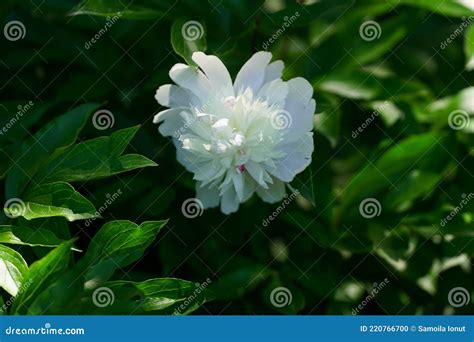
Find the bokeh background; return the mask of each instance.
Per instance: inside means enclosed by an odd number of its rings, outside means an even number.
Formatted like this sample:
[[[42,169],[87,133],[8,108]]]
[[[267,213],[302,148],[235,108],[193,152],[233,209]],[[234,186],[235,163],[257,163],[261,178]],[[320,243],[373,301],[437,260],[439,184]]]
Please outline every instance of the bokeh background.
[[[0,56],[0,119],[1,133],[0,188],[5,204],[12,198],[79,211],[76,204],[47,189],[30,189],[38,178],[68,182],[101,213],[102,218],[66,220],[64,211],[52,217],[31,209],[33,217],[2,216],[1,255],[1,274],[12,278],[19,289],[20,303],[3,305],[4,313],[107,313],[122,314],[139,313],[168,314],[173,306],[185,302],[200,314],[472,314],[474,235],[474,86],[474,0],[327,0],[311,1],[269,0],[265,1],[211,0],[207,1],[116,0],[5,0],[0,3],[2,29]],[[195,195],[193,177],[177,163],[172,143],[159,135],[152,117],[161,109],[153,97],[158,86],[169,83],[168,70],[176,63],[183,62],[196,48],[221,57],[233,76],[255,51],[266,50],[285,62],[284,79],[300,76],[311,81],[317,103],[314,134],[315,150],[311,166],[293,181],[287,192],[300,192],[286,204],[269,205],[254,197],[242,206],[237,213],[226,217],[217,208],[184,216],[181,204]],[[99,279],[92,288],[86,279],[77,286],[67,286],[78,278],[65,271],[83,267],[82,252],[71,252],[58,269],[54,255],[42,263],[36,262],[61,241],[75,237],[75,247],[97,257],[113,237],[124,232],[120,225],[93,246],[92,238],[107,221],[126,220],[136,223],[169,219],[168,223],[145,240],[128,246],[112,271],[104,263],[93,269]],[[133,137],[126,152],[141,156],[116,173],[113,164],[105,171],[86,172],[76,165],[115,161],[115,148]],[[54,159],[64,146],[111,134],[141,124],[135,136],[129,130],[106,144],[75,149],[73,158]],[[77,304],[90,301],[90,290],[99,285],[113,289],[114,303],[105,307]],[[183,278],[178,290],[169,283],[157,283],[154,292],[137,285],[145,279]],[[192,44],[182,37],[182,26],[192,22],[199,36]],[[81,105],[78,113],[49,127],[52,120]],[[98,129],[92,114],[101,109],[109,115]],[[4,303],[16,298],[6,284],[0,284]],[[40,240],[55,236],[57,242],[31,242],[30,236],[41,228]],[[136,237],[123,235],[117,245],[125,245]],[[11,244],[13,235],[22,240],[25,244]],[[29,230],[14,232],[10,228],[27,226]],[[73,277],[61,280],[61,272]],[[192,286],[203,288],[198,295]]]

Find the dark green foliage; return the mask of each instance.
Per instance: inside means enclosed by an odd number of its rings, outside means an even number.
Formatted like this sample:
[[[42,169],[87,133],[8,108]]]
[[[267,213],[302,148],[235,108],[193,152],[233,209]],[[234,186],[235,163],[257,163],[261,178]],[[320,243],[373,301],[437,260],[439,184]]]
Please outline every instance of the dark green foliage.
[[[23,39],[9,40],[2,36],[0,54],[0,184],[3,203],[9,203],[0,219],[0,283],[4,314],[186,314],[194,311],[203,314],[350,314],[382,282],[385,287],[357,313],[386,314],[473,313],[472,301],[455,309],[449,301],[449,290],[462,286],[473,296],[472,259],[474,255],[474,87],[474,11],[454,0],[323,0],[314,2],[282,0],[254,1],[83,0],[80,4],[72,0],[35,2],[6,0],[0,4],[2,27],[16,19],[26,27]],[[191,220],[181,213],[182,202],[195,196],[193,179],[176,160],[176,152],[169,140],[161,137],[151,119],[161,108],[153,98],[157,87],[170,82],[168,72],[175,63],[193,64],[191,53],[200,50],[221,57],[233,76],[253,52],[266,49],[285,62],[284,79],[301,76],[312,82],[316,107],[313,163],[291,183],[288,192],[298,190],[300,195],[282,209],[282,203],[270,205],[255,197],[241,206],[239,212],[228,217],[214,208]],[[196,40],[183,40],[182,27],[192,20],[204,29]],[[290,291],[291,303],[282,306],[274,304],[274,289]],[[364,39],[363,25],[374,22],[377,36]],[[95,116],[100,111],[112,119],[106,127],[99,126]],[[361,214],[361,206],[370,198],[373,211]]]

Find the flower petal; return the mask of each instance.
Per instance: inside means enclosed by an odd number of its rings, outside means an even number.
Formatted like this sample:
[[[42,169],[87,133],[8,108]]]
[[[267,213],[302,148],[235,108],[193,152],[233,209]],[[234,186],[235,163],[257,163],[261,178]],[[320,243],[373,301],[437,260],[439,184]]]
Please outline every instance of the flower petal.
[[[289,91],[289,87],[287,83],[282,81],[281,79],[277,79],[266,83],[265,83],[258,93],[258,97],[263,99],[267,101],[268,103],[273,104],[281,108],[285,104],[285,100],[287,96]]]
[[[285,184],[282,180],[274,179],[273,184],[269,185],[268,189],[265,189],[261,187],[257,188],[257,193],[260,198],[264,201],[268,203],[275,203],[281,201],[284,197],[286,192],[285,189]]]
[[[155,98],[160,105],[167,107],[188,107],[192,105],[196,106],[200,104],[200,100],[189,91],[175,85],[167,84],[159,87],[156,91]]]
[[[209,80],[214,90],[219,93],[222,97],[234,96],[234,91],[232,85],[232,80],[228,71],[226,67],[218,57],[211,55],[207,55],[202,52],[195,52],[192,56],[193,61],[201,68],[206,76]]]
[[[234,188],[233,187],[229,187],[227,191],[223,193],[221,201],[221,211],[225,214],[229,214],[237,211],[239,207],[239,202]]]
[[[260,164],[252,161],[250,161],[245,164],[246,170],[258,185],[264,188],[268,188],[267,181],[271,182],[271,178],[269,179],[270,176],[268,174]]]
[[[291,114],[292,119],[291,126],[289,127],[292,132],[307,132],[313,130],[313,122],[315,109],[316,105],[315,101],[311,98],[313,94],[313,88],[308,81],[300,77],[289,80],[288,83],[289,89],[285,104],[285,110]]]
[[[204,209],[209,208],[216,207],[219,205],[220,199],[219,195],[219,191],[216,187],[208,188],[210,187],[201,186],[201,182],[197,182],[196,185],[196,198],[200,200],[203,203]]]
[[[266,67],[264,80],[263,83],[266,83],[272,81],[276,79],[280,79],[282,75],[282,72],[284,68],[284,63],[280,60],[278,60],[271,63]]]
[[[197,68],[188,66],[184,64],[179,63],[174,65],[171,69],[169,73],[170,77],[174,82],[180,86],[189,90],[196,96],[201,99],[201,102],[206,102],[205,100],[209,98],[212,93],[211,85],[209,81],[203,73]]]
[[[275,161],[275,167],[267,171],[284,182],[291,182],[297,174],[303,171],[311,162],[311,156],[314,149],[313,134],[311,131],[303,135],[295,135],[287,138],[281,143],[280,148],[287,156]]]
[[[238,73],[235,80],[234,85],[234,89],[236,94],[240,91],[250,88],[256,94],[264,82],[266,68],[272,57],[271,53],[267,52],[257,52],[244,64]]]
[[[164,136],[173,136],[177,139],[181,134],[185,133],[184,118],[179,114],[186,108],[182,107],[178,107],[176,108],[172,108],[162,111],[155,115],[154,120],[153,118],[153,123],[158,123],[163,122],[158,129],[160,133]]]

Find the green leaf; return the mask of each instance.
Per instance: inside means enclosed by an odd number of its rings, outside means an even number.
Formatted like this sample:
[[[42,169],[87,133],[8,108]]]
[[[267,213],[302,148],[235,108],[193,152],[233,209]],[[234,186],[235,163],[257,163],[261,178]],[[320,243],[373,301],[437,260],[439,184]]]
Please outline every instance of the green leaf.
[[[416,199],[427,195],[434,190],[443,177],[443,173],[437,173],[419,170],[413,170],[407,174],[404,180],[397,184],[397,189],[392,189],[386,194],[382,203],[382,207],[387,210],[400,212],[405,211],[411,207]]]
[[[154,10],[152,9],[132,3],[135,1],[124,0],[120,1],[112,0],[83,0],[69,15],[75,16],[76,15],[92,15],[108,17],[118,16],[118,17],[126,19],[154,19],[163,17],[165,13],[161,11]]]
[[[99,308],[91,303],[92,297],[83,299],[82,294],[85,289],[91,290],[99,286],[107,286],[108,282],[104,284],[116,269],[124,267],[137,260],[142,256],[146,248],[152,243],[160,229],[165,225],[166,221],[145,222],[140,226],[128,221],[114,221],[105,224],[91,241],[86,255],[70,270],[50,284],[35,298],[29,306],[29,314],[60,314],[65,311],[71,313],[93,313]],[[133,285],[127,285],[123,292],[118,284],[117,296],[121,297],[116,299],[118,307],[114,307],[110,313],[139,313],[137,305],[128,298],[126,292],[133,298],[142,293]],[[145,292],[152,292],[153,286],[148,290],[144,287]],[[135,290],[130,293],[130,286]],[[102,314],[109,312],[100,310]],[[157,302],[152,305],[158,306]]]
[[[314,85],[321,90],[344,97],[352,99],[361,100],[388,99],[408,99],[417,97],[427,95],[428,91],[425,86],[414,80],[404,80],[393,75],[378,76],[375,72],[371,72],[358,70],[351,70],[348,75],[347,71],[334,73],[331,74]]]
[[[187,21],[185,20],[181,19],[174,22],[171,28],[171,44],[175,52],[179,55],[184,58],[188,65],[196,65],[192,59],[193,52],[200,51],[205,51],[207,46],[206,41],[206,33],[203,25],[200,21],[192,20]]]
[[[398,261],[401,259],[407,259],[410,245],[410,237],[408,233],[408,229],[405,227],[397,227],[391,230],[385,230],[383,224],[375,224],[369,223],[368,237],[373,241],[373,245],[380,251],[388,256],[393,260]]]
[[[325,80],[319,74],[341,74],[348,78],[352,77],[351,69],[358,69],[378,60],[391,51],[410,31],[416,25],[417,21],[413,20],[413,16],[402,14],[390,18],[385,20],[369,20],[365,14],[351,19],[335,36],[334,39],[329,39],[325,41],[319,46],[311,51],[311,55],[318,64],[318,68],[312,68],[310,74],[311,79],[315,76],[318,82]],[[335,55],[342,56],[337,59],[332,58]],[[357,98],[365,98],[366,94]]]
[[[354,25],[353,29],[357,29],[356,37],[348,37],[348,32],[344,32],[344,37],[350,45],[344,47],[351,50],[347,57],[349,63],[354,63],[355,66],[360,66],[376,60],[387,53],[402,40],[410,31],[412,17],[402,14],[397,16],[383,21],[378,22],[380,28],[379,32],[380,36],[375,40],[370,40],[373,38],[368,34],[363,32],[364,25],[370,25],[370,22],[366,21],[361,21],[358,25]],[[369,40],[364,39],[364,37],[368,36]]]
[[[315,117],[315,129],[329,139],[332,147],[336,146],[339,140],[341,123],[341,117],[342,115],[340,107],[340,102],[337,96],[329,94],[323,94],[318,104],[318,111],[319,111]]]
[[[319,23],[322,19],[327,21],[331,24],[326,24],[324,30],[332,30],[334,25],[338,25],[355,17],[368,16],[375,16],[389,11],[393,9],[397,6],[397,0],[388,0],[381,2],[377,0],[368,0],[360,1],[355,3],[344,0],[332,0],[330,1],[323,1],[313,2],[309,5],[305,5],[301,3],[291,2],[286,3],[284,8],[274,13],[267,13],[261,18],[263,26],[267,27],[269,31],[273,34],[275,29],[281,29],[283,23],[293,16],[298,12],[297,19],[293,21],[292,26],[300,27],[305,26],[311,23]],[[271,8],[271,6],[280,7],[279,2],[266,2],[265,5]],[[341,13],[345,16],[341,19]]]
[[[408,138],[390,148],[375,162],[371,161],[349,180],[348,186],[346,187],[342,197],[341,210],[343,212],[350,209],[351,212],[357,212],[361,201],[366,198],[375,197],[386,189],[393,187],[397,189],[397,185],[400,180],[408,175],[410,171],[416,168],[422,168],[422,165],[443,167],[447,166],[441,146],[446,140],[439,142],[439,135],[432,133],[429,133]],[[429,163],[434,163],[433,165],[429,165]]]
[[[33,220],[27,220],[22,217],[18,217],[18,226],[25,226],[30,228],[34,230],[39,230],[43,229],[51,232],[63,242],[71,239],[71,234],[69,230],[68,221],[61,217],[55,217],[41,218]]]
[[[28,220],[46,217],[53,217],[58,216],[65,217],[68,221],[72,221],[97,217],[96,210],[92,203],[75,190],[70,184],[62,182],[53,183],[40,185],[31,189],[27,190],[24,196],[25,201],[24,210],[19,214]],[[11,211],[9,207],[4,209],[7,212]],[[9,214],[15,214],[15,211]]]
[[[344,72],[344,75],[331,75],[320,82],[317,86],[321,90],[341,96],[353,99],[358,99],[367,100],[376,98],[380,91],[380,89],[374,79],[369,76],[362,73],[351,73],[349,78]]]
[[[160,279],[152,279],[136,284],[137,288],[142,291],[145,297],[143,308],[146,311],[152,311],[161,310],[168,308],[169,313],[172,309],[177,314],[185,314],[194,310],[208,300],[211,294],[206,288],[212,283],[209,278],[201,284],[174,278],[162,278]]]
[[[6,198],[12,198],[19,197],[30,180],[44,164],[47,158],[56,151],[61,148],[72,144],[76,139],[80,131],[93,111],[98,108],[98,104],[84,104],[55,119],[46,125],[26,141],[22,145],[20,150],[12,157],[16,162],[7,174],[6,187]]]
[[[139,225],[129,221],[113,221],[105,224],[98,232],[91,241],[85,257],[90,265],[90,269],[86,276],[87,280],[95,278],[97,280],[107,280],[113,273],[116,269],[124,267],[139,259],[148,247],[154,240],[159,231],[166,225],[167,221],[153,221],[145,222]]]
[[[22,256],[14,250],[6,246],[0,245],[0,287],[4,288],[11,296],[16,296],[19,291],[21,285],[26,274],[28,270],[28,267]]]
[[[5,315],[7,314],[6,307],[5,303],[2,297],[0,297],[0,315]]]
[[[413,106],[416,118],[421,122],[427,122],[433,124],[435,129],[439,129],[449,125],[457,129],[467,132],[474,132],[474,120],[471,118],[474,113],[474,104],[472,100],[474,96],[474,87],[468,87],[451,96],[444,97],[428,104],[424,103],[419,106],[415,104]]]
[[[302,196],[312,204],[313,208],[307,204],[306,206],[297,199],[297,203],[303,208],[309,210],[313,209],[318,212],[318,216],[329,221],[332,214],[332,207],[334,202],[331,177],[330,162],[333,158],[333,154],[331,146],[332,141],[319,134],[314,134],[314,146],[319,146],[319,152],[312,155],[313,159],[309,167],[295,177],[291,184],[290,189],[297,189]],[[311,226],[316,229],[313,223]],[[294,220],[290,218],[290,222]],[[305,222],[303,221],[296,220],[300,222]]]
[[[403,111],[397,107],[395,103],[390,101],[375,101],[370,104],[372,114],[379,113],[381,117],[387,127],[391,127],[399,120],[404,119],[405,115]]]
[[[73,241],[72,240],[63,243],[54,249],[43,258],[31,264],[30,268],[23,278],[23,283],[28,283],[29,285],[28,289],[20,293],[13,304],[12,309],[12,313],[21,314],[25,314],[29,312],[29,306],[41,292],[45,290],[49,285],[53,283],[63,274],[68,270],[71,253],[71,249],[73,245]]]
[[[474,15],[474,6],[467,0],[451,0],[447,1],[443,0],[401,0],[401,4],[406,4],[423,8],[445,15],[457,17],[467,16]]]
[[[144,282],[118,281],[107,282],[90,292],[86,293],[87,295],[83,300],[84,305],[83,314],[118,314],[116,313],[141,314],[152,313],[183,315],[192,312],[212,297],[207,288],[211,282],[210,278],[201,284],[174,278],[159,278],[157,279],[150,279]],[[93,304],[95,299],[96,303],[100,297],[101,292],[108,295],[107,300],[108,305],[104,302],[102,307]]]
[[[51,158],[40,173],[37,176],[38,181],[46,182],[65,181],[69,182],[82,181],[107,177],[116,174],[140,168],[151,166],[156,166],[157,164],[145,157],[140,155],[134,154],[121,155],[139,128],[139,125],[114,132],[111,135],[89,140],[72,146],[61,153]]]
[[[467,30],[465,36],[464,47],[466,59],[466,65],[465,67],[467,71],[471,71],[474,70],[474,26],[472,23]]]
[[[55,247],[61,244],[64,240],[59,239],[56,235],[49,230],[43,228],[33,229],[29,227],[23,226],[18,226],[2,225],[0,228],[0,243],[8,244],[21,245],[33,246],[46,247]]]

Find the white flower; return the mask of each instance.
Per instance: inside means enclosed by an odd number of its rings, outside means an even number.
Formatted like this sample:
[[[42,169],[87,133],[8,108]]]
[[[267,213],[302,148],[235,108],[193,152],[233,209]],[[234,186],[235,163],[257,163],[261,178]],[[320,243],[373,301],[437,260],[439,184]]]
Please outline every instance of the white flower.
[[[155,97],[159,104],[169,108],[157,114],[153,123],[160,123],[159,132],[164,136],[171,136],[176,147],[178,161],[189,171],[193,173],[196,181],[196,196],[206,208],[220,205],[222,212],[228,214],[238,210],[239,204],[249,199],[254,192],[266,202],[272,203],[282,200],[285,194],[285,183],[289,182],[309,165],[314,148],[312,135],[313,119],[316,104],[312,98],[313,90],[309,82],[300,77],[285,81],[280,78],[284,66],[282,60],[270,63],[272,56],[270,52],[257,52],[244,64],[233,83],[228,71],[219,58],[196,51],[191,57],[199,68],[182,64],[175,64],[169,72],[170,77],[177,85],[166,84],[158,88]]]

